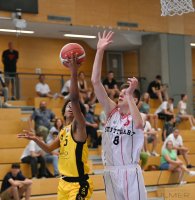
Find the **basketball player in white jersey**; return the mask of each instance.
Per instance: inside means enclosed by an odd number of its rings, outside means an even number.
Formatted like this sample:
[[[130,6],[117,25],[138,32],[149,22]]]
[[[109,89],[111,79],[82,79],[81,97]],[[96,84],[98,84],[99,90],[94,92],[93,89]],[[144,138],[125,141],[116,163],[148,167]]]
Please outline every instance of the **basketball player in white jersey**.
[[[146,200],[147,197],[141,169],[139,165],[140,152],[143,146],[144,138],[143,127],[144,123],[136,104],[139,100],[140,95],[138,90],[136,90],[138,83],[137,78],[128,78],[127,84],[121,88],[120,95],[117,104],[109,98],[101,82],[101,71],[104,52],[108,45],[112,43],[113,33],[112,31],[107,33],[104,31],[102,36],[98,33],[99,39],[97,46],[97,50],[93,67],[92,78],[91,78],[95,93],[99,101],[102,105],[107,115],[107,121],[102,139],[103,153],[103,162],[105,166],[104,174],[107,199],[110,200]]]

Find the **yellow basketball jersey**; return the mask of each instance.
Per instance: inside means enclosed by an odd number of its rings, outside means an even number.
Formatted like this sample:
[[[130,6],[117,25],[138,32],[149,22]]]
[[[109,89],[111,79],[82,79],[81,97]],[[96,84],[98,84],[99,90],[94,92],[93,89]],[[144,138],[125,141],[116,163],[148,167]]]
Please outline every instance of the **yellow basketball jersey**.
[[[89,167],[87,163],[88,157],[88,151],[87,142],[75,142],[72,136],[72,125],[68,125],[62,129],[59,135],[60,143],[60,148],[59,161],[58,165],[60,174],[64,175],[68,177],[81,177],[85,174],[88,174],[89,170]]]

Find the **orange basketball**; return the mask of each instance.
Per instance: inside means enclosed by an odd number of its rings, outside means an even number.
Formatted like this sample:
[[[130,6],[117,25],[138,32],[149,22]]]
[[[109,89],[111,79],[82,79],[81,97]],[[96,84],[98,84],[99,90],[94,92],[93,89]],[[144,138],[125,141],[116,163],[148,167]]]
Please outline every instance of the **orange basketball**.
[[[66,66],[66,62],[67,64],[69,60],[72,56],[72,54],[75,55],[77,55],[77,63],[80,64],[85,60],[85,54],[86,56],[84,48],[80,45],[76,43],[70,43],[68,44],[67,44],[62,48],[60,52],[60,57],[59,55],[61,63]]]

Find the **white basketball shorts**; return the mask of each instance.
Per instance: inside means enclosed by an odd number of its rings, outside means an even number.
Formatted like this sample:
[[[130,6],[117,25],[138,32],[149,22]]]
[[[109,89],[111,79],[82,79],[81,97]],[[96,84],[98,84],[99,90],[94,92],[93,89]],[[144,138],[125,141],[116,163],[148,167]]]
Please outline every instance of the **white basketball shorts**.
[[[131,164],[133,165],[123,166],[106,166],[104,172],[104,179],[105,183],[107,200],[147,200],[147,193],[145,187],[141,169],[139,165],[137,164]]]

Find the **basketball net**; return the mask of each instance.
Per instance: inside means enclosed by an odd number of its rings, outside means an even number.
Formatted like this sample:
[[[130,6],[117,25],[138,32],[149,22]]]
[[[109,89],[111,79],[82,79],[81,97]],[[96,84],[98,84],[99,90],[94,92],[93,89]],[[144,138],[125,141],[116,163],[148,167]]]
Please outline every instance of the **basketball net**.
[[[192,0],[160,0],[161,2],[161,12],[162,10],[161,16],[165,16],[182,15],[184,13],[194,12],[194,10]]]

